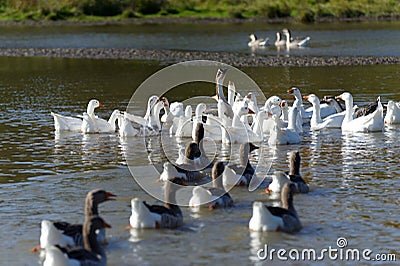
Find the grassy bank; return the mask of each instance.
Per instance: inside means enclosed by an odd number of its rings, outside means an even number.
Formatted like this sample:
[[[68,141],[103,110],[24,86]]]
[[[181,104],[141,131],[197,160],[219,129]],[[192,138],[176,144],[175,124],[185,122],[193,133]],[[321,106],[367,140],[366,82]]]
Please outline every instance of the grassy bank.
[[[363,17],[376,18],[395,18],[400,16],[400,6],[397,0],[291,0],[285,1],[275,0],[157,0],[0,0],[0,20],[89,20],[116,19],[150,17],[182,17],[205,18],[257,18],[280,19],[285,18],[305,22],[312,22],[316,20],[331,19],[359,18]]]

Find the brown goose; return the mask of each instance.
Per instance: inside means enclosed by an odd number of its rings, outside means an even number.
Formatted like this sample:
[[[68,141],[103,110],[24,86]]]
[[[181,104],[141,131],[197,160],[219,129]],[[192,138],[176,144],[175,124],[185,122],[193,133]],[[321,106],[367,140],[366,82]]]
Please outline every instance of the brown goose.
[[[265,190],[266,193],[275,192],[280,192],[285,184],[292,182],[295,186],[294,192],[299,193],[309,193],[309,187],[300,174],[300,167],[301,159],[299,151],[292,151],[289,155],[289,171],[285,173],[281,171],[275,171],[274,175],[272,175],[272,181],[269,185]]]
[[[289,157],[289,172],[287,173],[289,177],[291,182],[295,184],[296,188],[295,192],[304,193],[308,193],[309,191],[309,187],[305,181],[302,177],[300,173],[300,169],[301,159],[299,151],[291,151]]]
[[[41,224],[41,228],[40,245],[33,248],[32,251],[35,252],[41,248],[45,248],[52,245],[69,246],[83,246],[82,230],[83,224],[71,224],[67,222],[52,222],[47,220],[43,220]],[[115,195],[111,193],[104,190],[96,189],[89,192],[86,197],[85,202],[85,218],[94,215],[98,215],[98,204],[105,202],[105,201],[114,200]],[[98,238],[99,242],[105,243],[105,230],[99,230],[98,234]]]
[[[224,190],[222,176],[225,169],[225,166],[223,162],[218,162],[213,165],[212,173],[213,187],[210,188],[201,186],[194,186],[192,193],[193,194],[189,202],[189,206],[196,209],[202,205],[208,204],[209,209],[222,208],[227,208],[233,206],[233,201],[229,193]]]
[[[183,216],[180,207],[176,203],[176,192],[184,183],[181,178],[175,178],[165,183],[164,191],[165,195],[165,205],[150,205],[143,201],[137,198],[132,199],[131,202],[132,213],[130,217],[130,224],[126,229],[154,228],[176,228],[183,225]]]
[[[72,248],[73,249],[58,247],[60,246],[50,246],[46,248],[46,256],[43,264],[44,266],[65,265],[96,266],[102,266],[107,264],[107,259],[105,251],[97,240],[96,231],[102,229],[107,228],[111,228],[111,226],[105,222],[102,218],[96,215],[94,216],[86,217],[83,227],[82,231],[83,237],[84,247]]]
[[[223,177],[223,182],[225,187],[233,185],[244,186],[249,186],[250,182],[252,178],[255,173],[255,169],[251,164],[249,160],[249,154],[253,151],[259,148],[259,147],[250,142],[241,144],[239,151],[239,165],[230,165],[225,167],[225,171]]]
[[[286,183],[283,187],[281,194],[282,207],[278,207],[266,206],[261,202],[257,201],[253,203],[253,213],[252,217],[249,222],[249,229],[252,231],[257,231],[261,232],[268,231],[282,231],[288,233],[294,233],[301,230],[302,226],[296,211],[293,204],[293,194],[296,189],[294,183]]]

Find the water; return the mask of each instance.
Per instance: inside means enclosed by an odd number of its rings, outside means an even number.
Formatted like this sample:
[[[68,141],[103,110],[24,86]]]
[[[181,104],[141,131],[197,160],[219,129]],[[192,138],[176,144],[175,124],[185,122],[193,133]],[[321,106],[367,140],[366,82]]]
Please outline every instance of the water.
[[[109,265],[193,265],[215,264],[222,265],[268,265],[271,261],[259,262],[256,252],[265,245],[273,249],[314,248],[318,251],[329,246],[336,248],[337,237],[346,237],[349,248],[370,249],[374,252],[395,253],[399,261],[400,220],[397,178],[400,172],[398,161],[400,127],[387,128],[381,133],[346,135],[335,129],[310,134],[307,125],[301,144],[271,148],[266,143],[261,146],[262,154],[258,151],[251,155],[252,164],[261,161],[257,172],[269,181],[271,170],[287,170],[287,153],[298,148],[302,156],[302,173],[312,187],[308,195],[295,195],[295,204],[304,228],[296,235],[277,233],[252,234],[248,230],[252,202],[258,199],[270,204],[278,203],[273,197],[267,197],[260,189],[251,193],[239,187],[230,192],[235,202],[235,208],[211,212],[206,210],[196,214],[183,207],[185,226],[177,230],[150,230],[126,231],[130,214],[130,199],[137,196],[152,203],[157,201],[141,190],[130,174],[124,158],[127,152],[134,152],[133,166],[140,177],[148,177],[154,189],[159,189],[156,175],[149,176],[150,159],[156,166],[165,161],[157,136],[147,141],[147,150],[138,149],[140,139],[133,139],[126,143],[113,134],[90,135],[54,133],[51,110],[68,116],[83,113],[90,98],[98,98],[105,106],[95,110],[100,117],[107,118],[114,109],[124,110],[136,88],[148,77],[161,68],[158,64],[139,61],[35,58],[13,58],[1,57],[0,62],[0,188],[1,238],[3,245],[0,254],[0,265],[38,265],[38,256],[28,250],[38,244],[41,219],[82,222],[84,198],[88,191],[95,188],[103,188],[118,195],[119,200],[105,203],[100,208],[101,215],[113,226],[108,232],[109,244],[106,248]],[[399,101],[400,71],[398,65],[376,65],[345,67],[271,67],[241,69],[256,81],[266,96],[275,95],[291,101],[285,90],[292,86],[299,86],[304,94],[337,95],[344,91],[351,91],[356,103],[361,105],[375,100],[380,94],[384,103],[390,99]],[[38,27],[5,28],[1,43],[5,46],[27,46],[29,41],[30,46],[63,47],[93,46],[140,47],[143,43],[130,41],[129,37],[141,32],[147,36],[166,34],[165,42],[151,43],[146,47],[189,49],[174,41],[174,31],[167,28],[164,33],[144,33],[161,26],[147,26],[61,27],[44,30]],[[203,37],[212,32],[228,32],[243,39],[237,48],[232,48],[233,42],[226,44],[226,50],[248,52],[247,47],[243,48],[250,25],[237,24],[235,30],[222,24],[216,28],[200,25],[192,26],[192,34],[187,25],[175,26],[186,29],[187,43],[195,42],[196,36],[203,31]],[[193,83],[175,89],[166,94],[171,102],[198,95],[214,95],[214,88],[211,84]],[[368,34],[398,32],[398,22],[377,24],[349,24],[344,31]],[[330,31],[340,31],[335,24],[323,25],[299,26],[299,34],[312,30],[328,37]],[[205,40],[192,49],[219,50]],[[376,48],[372,53],[397,55],[398,50]],[[220,158],[226,159],[229,147],[218,145]],[[135,102],[135,112],[143,114],[146,102]],[[168,147],[177,153],[177,141],[171,138]],[[359,50],[360,54],[370,55],[371,51],[366,47]],[[265,25],[254,24],[256,29],[266,29]],[[268,30],[280,29],[282,25],[273,25]],[[337,53],[350,53],[347,46]],[[3,42],[5,38],[15,38],[12,43]],[[125,38],[116,37],[119,28]],[[351,262],[335,261],[334,264],[351,264]],[[106,32],[102,42],[97,38]],[[238,88],[245,91],[249,88]]]
[[[272,24],[260,23],[176,24],[144,25],[115,25],[93,26],[62,26],[54,27],[32,26],[1,26],[0,48],[17,47],[58,48],[123,48],[152,49],[194,50],[205,51],[221,51],[262,54],[305,55],[354,56],[400,56],[400,21],[390,22],[337,23],[315,24]],[[260,38],[270,38],[270,44],[274,43],[277,31],[281,31],[285,27],[291,29],[293,37],[311,37],[310,47],[304,49],[278,50],[273,46],[253,51],[247,47],[248,35],[253,32]]]

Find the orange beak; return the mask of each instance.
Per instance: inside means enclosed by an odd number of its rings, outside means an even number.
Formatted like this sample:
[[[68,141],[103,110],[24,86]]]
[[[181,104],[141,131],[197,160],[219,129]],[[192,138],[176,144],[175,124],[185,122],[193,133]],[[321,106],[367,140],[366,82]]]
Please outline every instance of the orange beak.
[[[303,96],[303,100],[304,99],[308,100],[309,96],[310,95],[305,95],[307,96]]]
[[[265,191],[266,194],[269,194],[273,191],[268,188],[266,188]]]
[[[116,197],[116,195],[109,192],[107,192],[105,193],[106,197],[106,200],[115,200],[115,199],[111,197]]]
[[[334,98],[339,99],[343,100],[342,97],[342,95],[337,96]]]
[[[291,90],[290,88],[287,92],[290,94],[293,94],[294,90],[292,87]]]
[[[103,105],[100,101],[99,103],[99,107],[103,107],[104,105],[104,103]]]
[[[110,225],[104,221],[103,220],[103,224],[104,228],[111,228],[111,225]]]

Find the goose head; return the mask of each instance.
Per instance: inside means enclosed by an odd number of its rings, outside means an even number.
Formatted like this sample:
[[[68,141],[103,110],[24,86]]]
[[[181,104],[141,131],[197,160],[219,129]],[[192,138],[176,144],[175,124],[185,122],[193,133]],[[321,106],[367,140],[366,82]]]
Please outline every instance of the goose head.
[[[94,110],[99,107],[101,107],[104,105],[101,103],[96,99],[93,99],[89,101],[87,108],[87,114],[92,115],[94,115]]]
[[[170,104],[170,111],[174,117],[179,117],[183,116],[184,112],[183,111],[183,103],[179,102],[174,102]]]
[[[179,175],[179,174],[175,166],[169,162],[165,162],[163,165],[163,171],[162,175],[163,177],[163,181],[172,180]]]
[[[245,99],[247,99],[248,104],[249,108],[253,111],[258,112],[259,108],[258,110],[257,99],[255,93],[249,92],[246,97]]]
[[[185,154],[185,158],[189,160],[189,164],[193,165],[194,163],[194,159],[200,157],[201,153],[199,149],[198,143],[192,142],[186,147]],[[190,170],[194,170],[196,169],[192,169]]]
[[[289,93],[287,94],[293,95],[296,99],[300,99],[301,101],[301,94],[300,90],[296,87],[294,87],[290,88],[287,92]]]
[[[307,100],[313,105],[315,105],[319,103],[320,102],[318,97],[314,94],[310,94],[310,95],[303,96],[303,99]]]
[[[206,110],[206,104],[202,103],[201,103],[197,105],[196,108],[195,113],[196,117],[201,118],[201,117]]]
[[[160,101],[158,96],[154,95],[152,96],[150,96],[148,100],[147,106],[146,113],[144,117],[146,119],[148,119],[150,117],[152,109],[153,109],[157,102],[158,103]]]
[[[191,118],[192,116],[192,107],[193,106],[189,105],[187,107],[186,105],[185,112],[185,117],[187,118]]]
[[[116,195],[114,194],[101,189],[96,189],[91,191],[87,194],[87,195],[86,199],[98,204],[107,201],[111,200],[115,200]]]
[[[195,138],[194,140],[197,145],[200,145],[200,143],[204,138],[205,131],[204,130],[204,125],[201,123],[197,123],[195,129]],[[199,155],[200,156],[195,156],[197,157],[201,156]]]
[[[148,100],[148,105],[151,109],[155,104],[156,103],[160,101],[158,100],[160,100],[158,96],[154,95],[152,96],[150,96]]]
[[[265,103],[264,108],[269,109],[272,107],[270,106],[278,105],[282,102],[281,98],[277,96],[272,96],[270,97],[269,97]]]
[[[346,102],[347,101],[349,101],[353,99],[352,95],[350,93],[346,92],[345,92],[340,95],[335,97],[338,99],[340,99]]]
[[[222,84],[222,83],[225,78],[226,74],[228,70],[227,68],[219,68],[216,75],[216,80],[217,84]]]
[[[214,187],[217,187],[222,188],[223,186],[223,173],[225,169],[225,164],[222,162],[216,162],[213,167],[212,170],[212,178]]]
[[[105,228],[112,228],[110,227],[112,226],[107,223],[100,217],[96,215],[95,216],[91,216],[84,224],[83,228],[83,232],[87,231],[86,232],[95,234],[97,230],[99,230]]]
[[[290,40],[291,33],[289,29],[285,28],[282,30],[282,32],[285,36],[289,36],[288,40],[289,39]]]
[[[160,101],[163,103],[164,108],[169,108],[170,104],[169,106],[169,102],[167,98],[165,97],[160,97],[159,100]]]
[[[250,34],[249,37],[253,43],[254,42],[258,39],[257,38],[255,34]]]
[[[265,191],[266,193],[275,192],[280,192],[285,184],[290,182],[290,178],[282,171],[275,171],[273,175],[272,176],[272,181],[271,183]]]
[[[242,105],[240,105],[235,108],[234,109],[236,110],[232,110],[236,113],[236,115],[240,117],[247,114],[255,114],[253,110],[251,110],[248,106],[248,104],[245,100]]]
[[[281,107],[282,113],[284,113],[284,114],[288,112],[289,106],[288,108],[288,103],[284,100],[283,99],[279,106]]]

